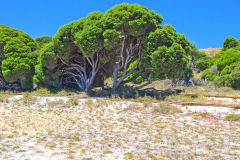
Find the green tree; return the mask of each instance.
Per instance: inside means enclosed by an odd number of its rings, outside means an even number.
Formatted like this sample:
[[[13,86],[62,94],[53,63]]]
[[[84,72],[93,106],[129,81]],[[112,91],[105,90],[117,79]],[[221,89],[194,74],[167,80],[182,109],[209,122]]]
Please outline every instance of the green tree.
[[[238,51],[234,49],[228,49],[228,50],[220,52],[221,53],[216,54],[214,58],[215,58],[215,62],[217,65],[217,67],[218,71],[222,71],[226,66],[230,65],[235,62],[240,60],[240,51]]]
[[[234,48],[239,45],[240,45],[240,42],[233,37],[229,37],[225,39],[227,40],[224,41],[223,47],[223,50],[225,50],[229,49]]]
[[[102,18],[103,14],[100,12],[93,12],[86,17],[79,20],[70,23],[61,27],[53,38],[52,45],[48,46],[44,49],[43,49],[36,69],[38,72],[34,78],[36,82],[44,84],[48,78],[51,79],[47,84],[51,83],[60,87],[63,86],[75,88],[82,90],[87,90],[91,88],[102,64],[107,62],[102,61],[104,54],[104,44],[102,24]],[[49,78],[53,74],[56,76]],[[49,61],[52,65],[48,64]],[[50,57],[50,62],[49,59],[47,57]]]
[[[197,71],[202,71],[210,67],[211,65],[210,60],[211,62],[211,57],[207,56],[206,56],[204,57],[203,57],[197,60],[196,64],[195,65],[195,69],[197,69]]]
[[[44,46],[52,41],[52,37],[44,36],[42,37],[36,38],[35,40],[37,44],[37,48],[40,49],[44,47]]]
[[[175,43],[170,47],[162,46],[158,48],[154,53],[153,51],[151,63],[152,65],[152,73],[153,77],[157,78],[166,79],[164,78],[174,79],[183,76],[185,70],[187,66],[187,60],[188,62],[187,56],[184,49],[179,44]]]
[[[23,32],[3,25],[0,25],[0,45],[1,61],[0,59],[1,66],[1,70],[3,77],[2,76],[3,81],[10,83],[16,82],[16,81],[20,80],[22,89],[23,88],[32,88],[32,77],[34,73],[34,65],[36,64],[36,60],[38,56],[38,52],[34,50],[36,50],[36,46],[37,46],[35,42],[30,36]]]
[[[176,79],[188,77],[184,74],[191,61],[191,56],[194,56],[195,52],[197,53],[197,49],[186,39],[184,35],[178,34],[174,28],[171,25],[167,24],[153,30],[145,36],[144,41],[143,50],[144,54],[141,62],[136,71],[128,78],[131,79],[138,76],[136,83],[149,79],[147,78],[151,76],[151,80],[156,80],[168,78],[172,79]],[[174,49],[176,49],[176,54],[174,53]],[[146,84],[151,83],[148,80]]]
[[[231,64],[232,65],[227,66],[224,68],[219,76],[219,78],[217,78],[217,83],[222,86],[226,86],[231,87],[236,89],[240,89],[240,61],[236,62]]]
[[[163,19],[160,15],[153,12],[144,7],[137,4],[131,4],[122,3],[124,4],[117,5],[107,11],[104,16],[104,26],[106,30],[104,36],[105,34],[105,46],[112,46],[113,49],[110,52],[111,56],[116,57],[116,58],[112,60],[116,63],[113,67],[113,84],[112,91],[114,91],[128,76],[132,74],[139,64],[143,56],[142,47],[144,43],[144,38],[150,31],[159,27]],[[110,32],[114,33],[115,37],[109,36],[106,32],[110,33]],[[136,63],[129,68],[130,64],[134,62]]]
[[[240,52],[237,48],[232,48],[225,50],[223,50],[215,55],[215,56],[208,61],[209,67],[204,70],[201,77],[204,78],[208,77],[209,80],[213,81],[213,80],[221,82],[217,84],[225,86],[231,86],[225,84],[229,82],[230,81],[222,82],[221,80],[217,79],[215,80],[216,76],[218,78],[220,77],[226,80],[226,76],[227,77],[231,76],[226,73],[229,73],[225,71],[229,70],[224,68],[229,68],[229,66],[236,63],[240,61]],[[224,72],[223,76],[219,76]],[[204,64],[205,62],[201,62],[200,60],[200,62]],[[205,66],[208,64],[206,62],[206,65]]]

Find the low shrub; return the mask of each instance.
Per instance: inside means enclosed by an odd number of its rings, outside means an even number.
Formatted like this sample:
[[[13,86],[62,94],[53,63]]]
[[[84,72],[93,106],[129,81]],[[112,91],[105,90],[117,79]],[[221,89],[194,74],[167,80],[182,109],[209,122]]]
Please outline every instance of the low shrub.
[[[88,99],[88,100],[85,101],[85,105],[89,108],[94,108],[96,105],[93,100]]]
[[[76,106],[80,103],[79,102],[78,98],[74,97],[72,97],[66,102],[70,105],[72,106]]]
[[[198,60],[195,66],[195,69],[199,70],[197,71],[202,71],[208,69],[209,68],[211,64],[210,63],[211,58],[207,56],[205,57],[203,57]]]
[[[111,95],[111,93],[109,89],[105,89],[103,90],[98,91],[94,91],[92,90],[88,91],[88,96],[97,97],[110,97]]]
[[[157,105],[156,104],[153,108],[153,111],[158,113],[165,114],[171,114],[178,113],[182,113],[182,111],[179,107],[175,106],[165,103],[161,103]]]
[[[145,97],[139,97],[138,100],[143,103],[144,107],[152,107],[152,104],[154,99],[152,97],[148,96],[143,96]]]
[[[229,121],[240,121],[240,114],[230,114],[226,116],[225,119]]]
[[[32,92],[35,94],[38,95],[50,95],[51,93],[51,91],[49,89],[45,88],[40,88]]]
[[[232,88],[236,89],[240,89],[240,61],[233,63],[230,65],[224,68],[219,76],[219,81],[218,81],[220,86],[232,87]]]
[[[37,97],[33,97],[32,93],[28,92],[25,92],[23,95],[22,102],[23,100],[23,104],[28,105],[34,103],[36,101]]]
[[[122,85],[123,86],[119,86],[113,93],[111,90],[112,89],[107,89],[96,91],[92,90],[88,91],[88,95],[94,97],[103,97],[120,98],[127,98],[125,99],[137,98],[139,96],[138,92],[134,87]]]
[[[216,78],[217,74],[215,71],[215,65],[210,68],[203,71],[201,77],[202,79],[206,79],[206,78],[211,81],[212,81]]]
[[[35,95],[44,95],[53,96],[51,95],[56,96],[68,96],[73,95],[80,92],[76,91],[78,90],[68,89],[52,89],[44,88],[40,88],[38,89],[33,91],[32,94]]]
[[[7,95],[0,95],[0,102],[7,103],[9,102],[9,98],[8,100],[9,96]]]

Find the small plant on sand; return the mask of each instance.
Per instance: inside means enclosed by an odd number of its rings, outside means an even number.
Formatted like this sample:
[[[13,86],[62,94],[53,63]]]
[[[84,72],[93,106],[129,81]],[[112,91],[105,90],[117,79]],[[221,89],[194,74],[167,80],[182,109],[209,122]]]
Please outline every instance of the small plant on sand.
[[[139,97],[138,100],[143,103],[144,107],[152,107],[153,99],[153,98],[149,96],[145,96],[143,97]]]
[[[94,100],[86,100],[85,105],[90,108],[93,108],[95,105],[93,101]]]
[[[35,89],[32,93],[31,91],[32,94],[37,96],[41,95],[54,96],[68,96],[73,95],[79,92],[75,91],[77,90],[69,89],[52,89],[44,88],[40,88],[36,90]]]
[[[57,99],[53,101],[52,101],[48,99],[46,99],[46,105],[51,108],[52,107],[60,107],[65,106],[65,107],[69,105],[66,103],[65,102],[63,99],[58,99],[57,101]]]
[[[78,98],[74,97],[70,98],[67,102],[67,104],[68,104],[72,106],[76,106],[80,103],[79,102]]]
[[[8,100],[9,96],[7,95],[0,95],[0,102],[7,103],[9,102],[9,98]]]
[[[229,121],[240,121],[240,114],[230,114],[226,116],[225,119]]]
[[[153,108],[154,112],[165,114],[169,114],[180,113],[183,111],[181,109],[175,106],[170,105],[170,104],[165,103],[161,103],[159,104],[154,106]]]
[[[34,96],[29,92],[25,92],[27,93],[24,93],[22,100],[24,105],[31,104],[32,104],[38,99],[36,97],[32,97]]]
[[[51,91],[49,89],[45,88],[40,88],[32,92],[34,95],[51,95]]]
[[[96,99],[96,104],[95,102],[96,106],[96,107],[107,106],[108,106],[108,102],[106,100]]]

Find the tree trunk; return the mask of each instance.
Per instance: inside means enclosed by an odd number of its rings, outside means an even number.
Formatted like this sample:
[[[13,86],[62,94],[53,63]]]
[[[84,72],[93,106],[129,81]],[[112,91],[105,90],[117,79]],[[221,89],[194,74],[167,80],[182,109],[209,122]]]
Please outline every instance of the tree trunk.
[[[85,57],[83,57],[83,61],[72,60],[75,62],[71,64],[69,64],[67,63],[62,60],[67,66],[63,69],[60,71],[62,72],[60,81],[63,85],[70,86],[74,85],[80,90],[85,91],[91,89],[92,86],[96,75],[98,72],[100,68],[100,55],[96,54],[95,56]]]
[[[138,90],[150,84],[151,84],[151,73],[148,77],[148,81],[140,86],[135,88]]]
[[[115,90],[124,80],[126,78],[131,74],[132,74],[134,70],[138,65],[142,57],[141,47],[141,43],[138,39],[138,44],[137,42],[134,46],[133,43],[130,43],[129,46],[126,46],[125,43],[125,39],[126,41],[125,37],[122,43],[122,49],[120,55],[121,59],[120,57],[119,63],[115,65],[113,73],[113,83],[112,92],[116,91]],[[131,68],[130,69],[128,68],[131,63],[135,61],[136,59],[136,61],[135,65]],[[123,75],[120,77],[118,77],[118,72],[122,70],[123,70]]]

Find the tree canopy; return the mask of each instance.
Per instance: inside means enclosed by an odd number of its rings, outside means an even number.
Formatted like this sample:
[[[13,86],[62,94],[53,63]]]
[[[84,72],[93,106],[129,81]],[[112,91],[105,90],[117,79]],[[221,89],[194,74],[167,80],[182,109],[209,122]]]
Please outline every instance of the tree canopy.
[[[234,37],[229,37],[225,39],[223,46],[223,50],[231,49],[232,48],[233,49],[239,45],[240,45],[240,41],[235,39]]]
[[[52,41],[52,37],[44,36],[42,37],[36,38],[35,40],[37,44],[37,48],[40,49],[44,47],[44,46]]]
[[[0,45],[1,61],[0,59],[1,67],[1,72],[3,76],[0,81],[5,81],[11,83],[20,80],[22,88],[30,88],[32,87],[31,78],[34,73],[34,65],[36,64],[36,60],[38,56],[38,52],[34,52],[36,49],[37,45],[36,43],[30,36],[23,32],[3,25],[0,25]]]

